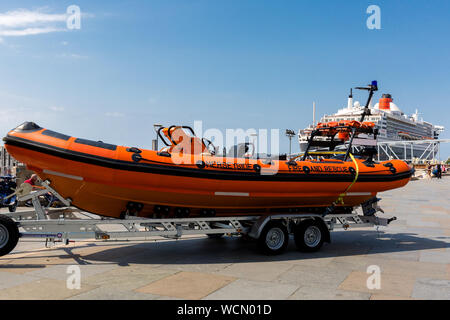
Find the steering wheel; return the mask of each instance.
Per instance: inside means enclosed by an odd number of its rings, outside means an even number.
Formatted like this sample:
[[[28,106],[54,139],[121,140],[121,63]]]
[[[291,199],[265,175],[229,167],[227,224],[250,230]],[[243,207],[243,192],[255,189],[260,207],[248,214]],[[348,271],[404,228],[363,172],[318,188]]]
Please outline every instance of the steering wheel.
[[[209,140],[205,138],[202,138],[202,142],[210,153],[212,154],[210,155],[215,155],[216,153],[216,148],[212,142],[212,141]]]

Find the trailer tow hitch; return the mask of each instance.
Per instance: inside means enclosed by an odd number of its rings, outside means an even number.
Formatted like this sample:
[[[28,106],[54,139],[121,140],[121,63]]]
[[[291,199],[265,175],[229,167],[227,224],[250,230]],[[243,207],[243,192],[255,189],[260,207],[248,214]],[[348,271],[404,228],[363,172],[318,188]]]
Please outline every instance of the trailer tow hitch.
[[[397,217],[394,216],[394,217],[387,219],[387,224],[389,224],[393,221],[397,220]]]

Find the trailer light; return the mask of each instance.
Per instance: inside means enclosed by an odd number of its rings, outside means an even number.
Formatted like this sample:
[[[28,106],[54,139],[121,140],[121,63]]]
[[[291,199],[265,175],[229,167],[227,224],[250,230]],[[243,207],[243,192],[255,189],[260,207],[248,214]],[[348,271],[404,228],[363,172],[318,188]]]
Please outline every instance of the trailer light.
[[[106,240],[110,239],[110,236],[108,234],[104,233],[100,233],[96,235],[96,238],[99,239]]]

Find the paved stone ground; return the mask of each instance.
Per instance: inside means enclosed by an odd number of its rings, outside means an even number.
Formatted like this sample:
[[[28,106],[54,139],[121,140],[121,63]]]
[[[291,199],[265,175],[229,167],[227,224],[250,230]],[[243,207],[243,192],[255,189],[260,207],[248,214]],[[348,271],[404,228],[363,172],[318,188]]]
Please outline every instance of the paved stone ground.
[[[332,243],[324,245],[320,252],[309,254],[297,252],[292,240],[286,253],[280,256],[272,257],[263,256],[255,249],[255,243],[238,238],[210,239],[203,237],[192,237],[180,240],[166,240],[147,242],[78,242],[68,246],[45,249],[41,242],[21,241],[13,253],[0,259],[0,299],[259,299],[450,299],[450,177],[445,177],[441,180],[429,180],[413,181],[404,188],[380,194],[383,199],[381,203],[387,214],[399,217],[389,227],[378,231],[372,228],[349,231],[336,231],[332,233]],[[368,276],[367,267],[375,264],[381,268],[381,289],[368,289],[366,284]],[[81,273],[81,289],[67,289],[67,268],[72,265],[80,266]]]

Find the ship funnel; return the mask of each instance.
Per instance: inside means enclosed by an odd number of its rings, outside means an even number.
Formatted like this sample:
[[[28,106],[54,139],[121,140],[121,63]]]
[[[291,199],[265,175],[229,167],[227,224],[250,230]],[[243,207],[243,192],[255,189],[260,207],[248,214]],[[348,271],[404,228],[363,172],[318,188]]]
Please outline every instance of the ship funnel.
[[[347,109],[351,110],[353,107],[353,102],[352,89],[350,89],[350,94],[348,98],[348,104]]]
[[[390,105],[393,100],[391,95],[389,94],[383,94],[381,99],[379,101],[379,109],[384,110],[390,110]]]

